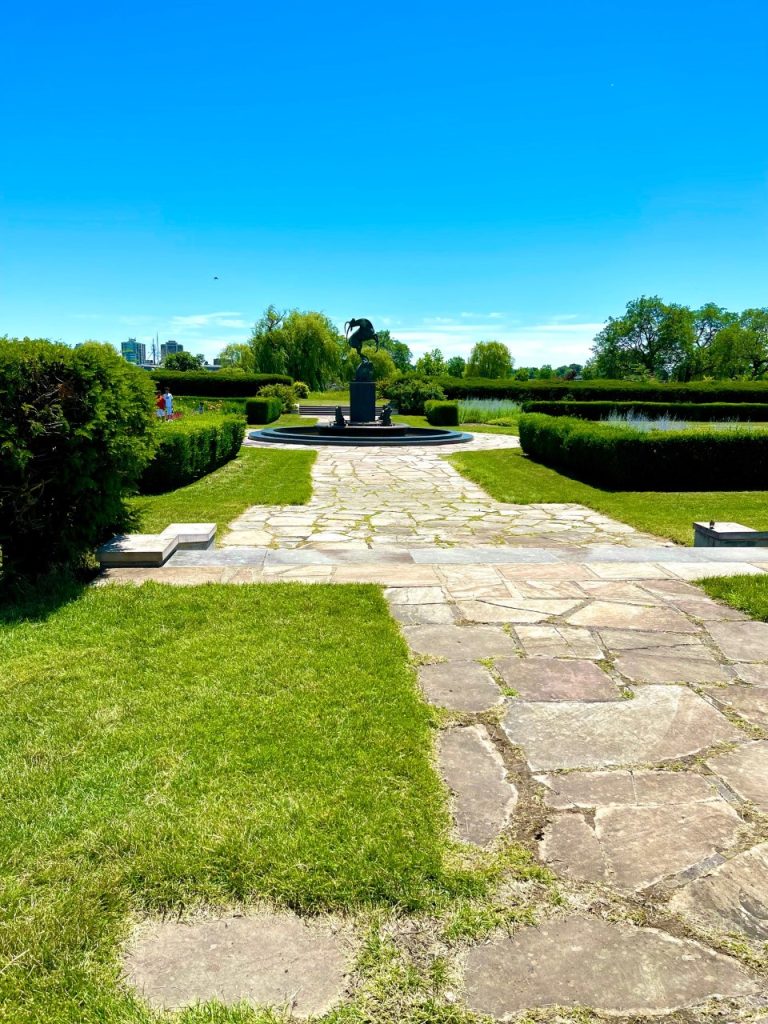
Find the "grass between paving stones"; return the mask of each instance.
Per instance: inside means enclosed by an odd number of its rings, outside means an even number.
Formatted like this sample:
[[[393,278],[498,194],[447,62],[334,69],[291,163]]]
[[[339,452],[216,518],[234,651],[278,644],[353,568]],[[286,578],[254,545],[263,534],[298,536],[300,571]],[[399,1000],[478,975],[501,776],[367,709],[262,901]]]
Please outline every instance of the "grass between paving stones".
[[[311,469],[317,454],[309,450],[286,451],[243,447],[236,458],[219,469],[187,486],[159,495],[133,497],[129,502],[139,515],[140,530],[149,533],[159,533],[172,522],[216,522],[219,538],[230,523],[251,505],[298,505],[307,503],[311,496]]]
[[[713,598],[723,601],[732,607],[746,613],[756,620],[768,621],[768,575],[755,575],[751,576],[738,575],[734,576],[710,577],[696,582]],[[756,559],[759,558],[759,549],[756,549]]]
[[[19,607],[0,617],[0,684],[5,712],[0,722],[3,792],[0,810],[0,1019],[18,1024],[107,1024],[156,1020],[119,987],[118,949],[132,919],[266,901],[303,910],[443,912],[481,899],[504,867],[541,872],[520,850],[465,859],[448,839],[447,797],[432,766],[433,715],[419,696],[405,646],[378,587],[288,584],[178,587],[151,584],[92,588],[26,618]],[[184,1021],[253,1019],[223,1010],[182,1014]],[[419,1021],[464,1019],[421,1015]],[[338,1020],[376,1019],[352,1014]]]
[[[614,492],[606,491],[567,477],[526,457],[518,448],[498,451],[456,453],[447,459],[463,474],[482,487],[496,500],[518,504],[551,503],[579,503],[634,527],[686,545],[693,544],[693,522],[706,520],[735,521],[757,529],[768,529],[768,491],[646,492]]]

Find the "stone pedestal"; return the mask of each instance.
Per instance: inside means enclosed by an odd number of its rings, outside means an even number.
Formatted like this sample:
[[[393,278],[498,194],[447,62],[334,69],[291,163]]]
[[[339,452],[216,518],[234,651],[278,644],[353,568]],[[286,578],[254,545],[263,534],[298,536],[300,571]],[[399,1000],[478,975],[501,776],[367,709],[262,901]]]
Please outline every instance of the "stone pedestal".
[[[740,524],[732,522],[694,522],[694,546],[719,547],[768,547],[768,531],[758,531]]]
[[[351,381],[350,386],[350,422],[355,423],[367,423],[375,420],[375,381]]]

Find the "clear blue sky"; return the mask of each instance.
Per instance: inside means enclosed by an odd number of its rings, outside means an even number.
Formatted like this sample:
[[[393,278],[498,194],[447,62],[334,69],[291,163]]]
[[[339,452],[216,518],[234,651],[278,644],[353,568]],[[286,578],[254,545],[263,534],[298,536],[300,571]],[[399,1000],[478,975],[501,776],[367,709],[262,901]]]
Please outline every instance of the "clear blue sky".
[[[324,3],[166,2],[42,4],[13,3],[3,17],[3,85],[0,106],[0,333],[53,337],[68,341],[173,338],[212,357],[227,341],[240,341],[266,304],[324,310],[337,321],[364,315],[421,351],[436,344],[452,354],[465,352],[474,339],[507,340],[519,365],[584,361],[596,326],[643,292],[694,305],[710,299],[734,309],[768,304],[768,6],[764,0],[540,1],[536,3]]]

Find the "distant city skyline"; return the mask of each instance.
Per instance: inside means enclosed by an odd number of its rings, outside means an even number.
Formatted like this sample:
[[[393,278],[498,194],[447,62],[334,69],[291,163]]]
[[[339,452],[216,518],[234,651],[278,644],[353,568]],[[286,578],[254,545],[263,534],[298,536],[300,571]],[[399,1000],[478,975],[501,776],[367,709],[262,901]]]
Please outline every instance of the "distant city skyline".
[[[213,6],[135,1],[129,13],[87,1],[73,10],[45,1],[30,8],[16,4],[4,17],[4,97],[0,125],[6,159],[0,163],[0,333],[51,337],[75,344],[89,337],[107,341],[173,339],[212,360],[226,343],[244,341],[267,304],[324,311],[340,328],[348,317],[366,316],[420,353],[437,346],[447,355],[466,354],[474,341],[496,339],[507,343],[519,366],[585,362],[596,330],[642,293],[693,306],[712,301],[735,310],[768,304],[768,164],[766,48],[768,9],[762,0],[648,0],[629,6],[601,0],[555,0],[537,5],[474,4],[455,9],[427,0],[392,0],[385,13],[347,3],[256,7],[234,0]],[[153,74],[125,74],[128,66],[151,68]]]

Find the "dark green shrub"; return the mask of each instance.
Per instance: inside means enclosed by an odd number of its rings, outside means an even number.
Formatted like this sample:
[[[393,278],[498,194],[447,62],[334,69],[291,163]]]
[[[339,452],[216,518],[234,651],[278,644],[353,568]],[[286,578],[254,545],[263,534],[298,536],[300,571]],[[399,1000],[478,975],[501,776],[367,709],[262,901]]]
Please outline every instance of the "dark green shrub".
[[[555,417],[529,412],[519,418],[520,445],[528,456],[580,480],[613,490],[670,491],[705,490],[768,490],[768,431],[751,431],[747,428],[720,430],[706,428],[670,431],[648,431],[567,417]]]
[[[459,414],[458,403],[454,401],[438,400],[429,400],[425,402],[425,415],[427,420],[431,425],[438,426],[458,426],[459,422]]]
[[[434,380],[412,377],[403,377],[398,379],[393,379],[382,388],[382,395],[396,404],[400,413],[407,415],[424,415],[425,402],[429,400],[440,400],[446,397],[442,387]]]
[[[35,575],[50,567],[77,565],[85,555],[112,534],[128,528],[131,519],[123,498],[135,485],[155,448],[154,387],[146,372],[124,361],[109,344],[88,343],[74,349],[44,340],[0,340],[0,546],[5,579]]]
[[[242,416],[203,414],[160,424],[158,449],[155,457],[145,470],[140,480],[140,488],[143,493],[160,493],[189,483],[207,474],[238,455],[245,432],[245,423]]]
[[[246,417],[248,425],[267,424],[273,422],[279,418],[282,412],[282,403],[280,399],[276,397],[268,397],[264,398],[256,397],[247,400],[245,404]]]
[[[647,383],[618,380],[589,380],[581,381],[535,380],[529,381],[438,378],[447,398],[455,399],[470,398],[507,398],[521,402],[539,400],[553,401],[562,400],[593,401],[710,402],[737,402],[768,403],[768,382],[748,382],[722,381],[666,384],[657,382]]]
[[[592,401],[563,401],[557,402],[532,401],[524,403],[524,411],[556,416],[572,416],[583,419],[598,420],[607,418],[611,413],[643,415],[653,419],[665,416],[688,421],[739,421],[768,422],[768,403],[762,404],[741,402],[723,403],[687,403]]]
[[[286,375],[276,374],[247,374],[231,370],[207,371],[176,371],[159,368],[149,372],[149,377],[162,388],[168,386],[173,395],[191,395],[203,397],[249,397],[261,391],[263,387],[273,384],[292,384],[292,378]]]

